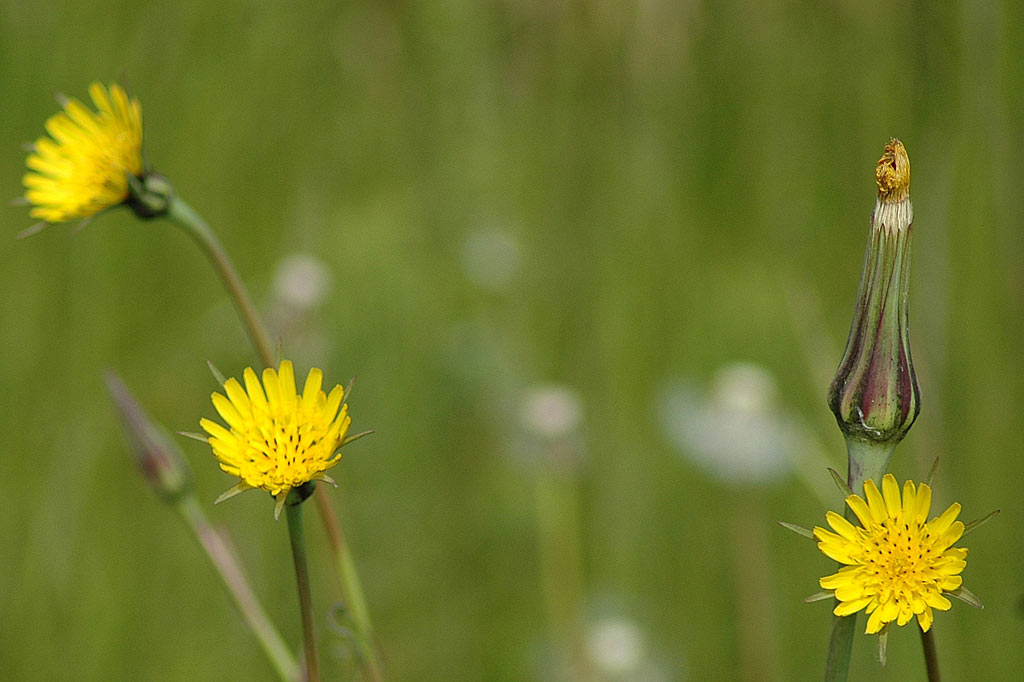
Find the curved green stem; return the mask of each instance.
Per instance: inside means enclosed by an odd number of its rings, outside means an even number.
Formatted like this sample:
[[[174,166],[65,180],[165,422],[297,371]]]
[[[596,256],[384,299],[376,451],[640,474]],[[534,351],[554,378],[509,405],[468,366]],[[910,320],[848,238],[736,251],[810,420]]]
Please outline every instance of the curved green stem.
[[[302,524],[301,504],[286,504],[287,521],[297,582],[302,623],[307,682],[319,682],[320,678],[314,618]]]
[[[247,624],[256,637],[282,682],[297,682],[300,678],[299,668],[292,653],[270,620],[250,586],[234,553],[225,539],[209,522],[194,495],[189,494],[181,498],[174,506],[191,530],[211,561]]]
[[[176,195],[169,201],[168,216],[187,232],[196,242],[209,259],[222,280],[236,306],[257,353],[266,367],[276,366],[275,358],[267,333],[238,274],[215,234],[204,220],[187,204]]]
[[[354,641],[370,682],[379,682],[382,677],[372,637],[372,627],[361,584],[352,556],[344,540],[339,523],[323,486],[317,486],[317,490],[313,494],[326,531],[340,580],[345,604],[356,631]]]

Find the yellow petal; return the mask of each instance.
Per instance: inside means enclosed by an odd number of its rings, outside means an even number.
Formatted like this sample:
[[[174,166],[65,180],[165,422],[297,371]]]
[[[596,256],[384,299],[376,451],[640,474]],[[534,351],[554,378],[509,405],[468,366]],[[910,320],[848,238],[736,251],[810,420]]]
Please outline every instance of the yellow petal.
[[[860,521],[862,526],[865,528],[869,527],[873,522],[873,516],[866,502],[860,497],[856,495],[852,495],[846,498],[847,504]]]
[[[819,550],[828,557],[842,564],[852,565],[856,562],[851,555],[848,548],[840,544],[831,544],[819,543]]]
[[[932,493],[930,486],[922,482],[918,488],[917,497],[913,518],[919,523],[923,522],[927,519],[930,512],[930,508]]]
[[[227,397],[241,416],[247,419],[251,419],[252,417],[250,400],[248,396],[236,379],[232,378],[225,381],[224,388]]]
[[[78,100],[71,100],[68,104],[65,110],[70,119],[82,129],[84,133],[95,139],[106,134],[104,130],[99,125],[96,114],[90,110]]]
[[[863,586],[859,584],[849,584],[835,589],[835,597],[841,601],[848,602],[853,602],[869,598],[869,595],[865,595]]]
[[[278,386],[280,393],[280,400],[285,409],[294,409],[296,394],[296,390],[293,365],[290,361],[285,360],[281,362],[278,372]]]
[[[204,418],[200,420],[201,429],[202,427],[210,436],[224,440],[233,438],[231,433],[221,425],[211,420]]]
[[[262,379],[268,405],[273,409],[274,406],[281,404],[281,392],[277,373],[273,368],[267,367],[262,371]]]
[[[133,124],[138,117],[135,114],[133,103],[128,97],[126,91],[119,85],[115,84],[110,87],[110,94],[113,106],[111,114],[120,120]]]
[[[93,82],[89,87],[89,94],[97,110],[114,118],[115,114],[110,102],[106,88],[99,82]]]
[[[327,402],[323,410],[326,415],[328,415],[328,418],[333,419],[338,409],[342,402],[344,395],[344,390],[340,385],[336,385],[327,398]]]
[[[882,481],[882,493],[886,516],[893,518],[897,516],[902,507],[900,495],[900,489],[895,477],[891,474],[885,474]]]
[[[933,620],[933,613],[930,608],[926,608],[925,610],[917,615],[918,621],[922,631],[927,632],[931,627]]]
[[[867,634],[874,634],[880,631],[886,621],[883,621],[881,617],[880,609],[876,609],[871,614],[867,622],[865,632]]]
[[[870,602],[870,598],[866,598],[852,602],[841,602],[834,608],[833,613],[838,616],[847,616],[857,612],[864,608]]]
[[[847,540],[852,541],[856,541],[858,537],[856,528],[848,521],[844,517],[833,511],[828,511],[826,514],[826,519],[832,528],[841,536]]]
[[[915,519],[916,495],[915,485],[912,480],[908,480],[904,483],[902,502],[902,511],[903,517],[907,522],[911,522]]]
[[[937,593],[924,594],[924,599],[928,606],[934,609],[945,611],[951,609],[951,602],[941,594]]]
[[[886,506],[883,498],[878,489],[873,481],[869,479],[865,482],[864,487],[865,496],[870,513],[872,521],[876,523],[881,523],[886,517]]]
[[[246,390],[254,412],[258,410],[261,414],[265,412],[267,408],[267,399],[262,387],[256,374],[252,368],[246,368],[243,375]]]
[[[944,576],[938,583],[938,587],[945,592],[950,592],[955,590],[962,586],[963,582],[962,576],[958,575]]]
[[[315,409],[318,398],[321,392],[322,382],[323,378],[322,371],[317,368],[311,368],[306,379],[303,391],[303,406],[307,411],[311,411]]]
[[[814,538],[821,542],[827,542],[835,544],[842,544],[843,540],[842,536],[819,526],[815,526],[812,531]]]
[[[943,535],[959,514],[962,506],[958,503],[953,503],[938,517],[928,523],[929,530],[933,536],[937,537]]]
[[[211,397],[212,403],[218,412],[228,425],[242,432],[249,420],[243,419],[230,400],[224,396],[218,393],[213,393]]]

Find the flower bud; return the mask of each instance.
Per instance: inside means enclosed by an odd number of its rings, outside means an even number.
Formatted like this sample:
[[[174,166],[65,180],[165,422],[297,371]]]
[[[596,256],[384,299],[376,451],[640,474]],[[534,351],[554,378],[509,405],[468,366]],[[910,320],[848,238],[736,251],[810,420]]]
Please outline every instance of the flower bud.
[[[190,484],[189,470],[181,453],[164,431],[150,420],[124,384],[115,373],[109,372],[106,377],[106,383],[120,415],[126,437],[146,480],[159,495],[168,501],[176,501],[189,490]]]
[[[913,209],[909,198],[910,168],[905,148],[899,140],[892,138],[875,171],[878,193],[871,221],[871,230],[852,324],[844,355],[828,391],[828,402],[846,438],[893,446],[904,437],[919,413],[920,394],[911,357],[908,335],[908,296]]]

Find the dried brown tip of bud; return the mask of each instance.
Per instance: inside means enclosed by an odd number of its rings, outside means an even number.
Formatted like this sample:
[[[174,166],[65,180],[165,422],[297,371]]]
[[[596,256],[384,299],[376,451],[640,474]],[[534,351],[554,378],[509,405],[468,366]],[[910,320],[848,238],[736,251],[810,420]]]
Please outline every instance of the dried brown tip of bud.
[[[887,201],[894,202],[903,200],[909,195],[910,175],[910,162],[904,146],[897,138],[891,138],[885,148],[883,156],[879,160],[875,171],[876,181],[880,198]]]

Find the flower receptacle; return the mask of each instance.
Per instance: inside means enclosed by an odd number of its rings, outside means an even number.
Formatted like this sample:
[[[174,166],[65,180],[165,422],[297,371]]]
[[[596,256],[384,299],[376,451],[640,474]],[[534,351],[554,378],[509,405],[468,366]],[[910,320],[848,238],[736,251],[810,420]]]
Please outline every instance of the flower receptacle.
[[[166,177],[158,173],[148,172],[140,177],[128,177],[129,195],[125,203],[139,218],[146,219],[163,216],[168,213],[171,202],[174,197],[174,190],[172,185]]]

